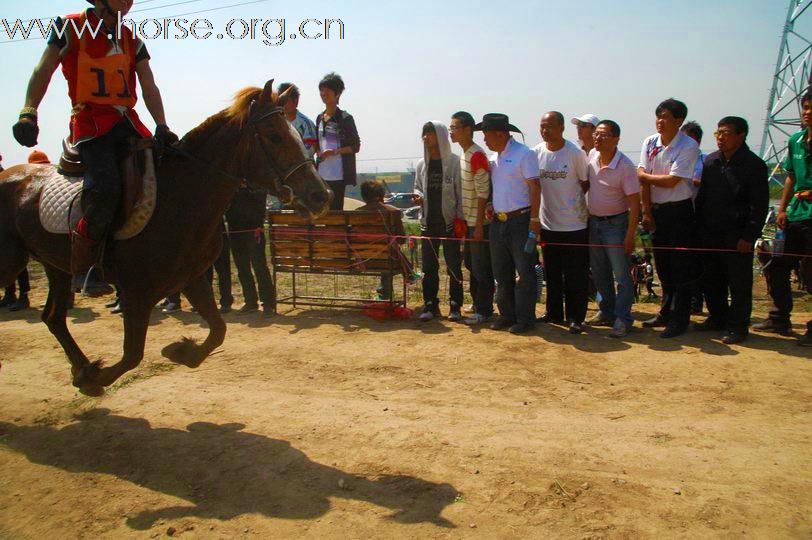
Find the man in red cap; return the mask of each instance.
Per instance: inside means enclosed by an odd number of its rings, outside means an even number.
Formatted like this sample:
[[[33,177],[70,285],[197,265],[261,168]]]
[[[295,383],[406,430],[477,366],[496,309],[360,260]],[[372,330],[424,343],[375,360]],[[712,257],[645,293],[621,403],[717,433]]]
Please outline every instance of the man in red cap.
[[[119,157],[130,138],[139,137],[147,138],[152,135],[133,110],[137,101],[136,80],[140,83],[146,106],[157,125],[155,137],[159,149],[178,140],[166,125],[163,103],[149,64],[150,57],[142,41],[134,36],[130,28],[118,24],[133,6],[133,0],[88,0],[92,7],[81,13],[55,19],[56,27],[65,29],[61,36],[53,31],[46,48],[30,79],[23,108],[13,129],[15,139],[25,147],[36,146],[39,129],[37,123],[37,108],[46,94],[52,76],[59,64],[67,81],[72,107],[70,126],[70,142],[77,147],[87,169],[82,198],[83,218],[72,233],[73,251],[71,270],[75,276],[86,271],[98,261],[103,240],[114,217],[122,190],[118,167]],[[113,291],[109,286],[94,279],[88,283],[87,292],[93,296]]]

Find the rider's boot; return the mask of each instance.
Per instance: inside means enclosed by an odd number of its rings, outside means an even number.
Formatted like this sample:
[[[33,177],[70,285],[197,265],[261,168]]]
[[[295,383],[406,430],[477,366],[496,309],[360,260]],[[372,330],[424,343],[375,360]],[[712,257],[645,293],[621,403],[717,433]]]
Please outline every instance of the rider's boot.
[[[88,296],[95,297],[111,294],[114,290],[111,286],[100,279],[97,266],[100,262],[100,258],[102,243],[91,238],[86,234],[87,226],[84,217],[71,234],[71,272],[73,276],[73,291],[82,292]]]

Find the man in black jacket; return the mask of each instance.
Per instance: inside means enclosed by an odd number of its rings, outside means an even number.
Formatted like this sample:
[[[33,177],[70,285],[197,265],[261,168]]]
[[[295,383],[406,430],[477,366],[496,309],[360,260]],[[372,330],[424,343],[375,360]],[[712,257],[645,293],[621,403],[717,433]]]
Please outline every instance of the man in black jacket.
[[[700,247],[710,250],[702,253],[703,269],[703,286],[710,317],[695,326],[698,331],[725,331],[723,343],[730,344],[739,343],[747,339],[752,307],[753,267],[753,248],[756,239],[760,237],[767,213],[769,201],[768,169],[764,161],[751,151],[745,142],[748,132],[748,124],[744,119],[730,116],[720,120],[715,135],[719,150],[706,157],[696,202],[697,228]],[[728,305],[728,291],[731,299]]]
[[[229,230],[229,240],[232,254],[237,269],[245,303],[239,312],[246,313],[257,311],[259,307],[258,301],[262,301],[264,314],[269,316],[274,314],[274,285],[267,263],[265,248],[266,244],[264,226],[267,191],[243,187],[236,194],[230,207],[226,212],[226,218]],[[257,284],[259,288],[259,298],[257,294]]]

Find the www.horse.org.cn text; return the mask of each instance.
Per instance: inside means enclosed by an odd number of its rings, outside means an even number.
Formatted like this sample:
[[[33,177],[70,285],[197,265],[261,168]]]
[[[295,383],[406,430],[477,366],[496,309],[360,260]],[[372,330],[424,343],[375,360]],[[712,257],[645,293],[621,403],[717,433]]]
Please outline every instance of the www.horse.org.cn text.
[[[266,19],[262,18],[240,19],[231,19],[220,31],[208,19],[154,18],[137,21],[119,17],[116,30],[118,39],[122,36],[123,28],[129,28],[134,35],[144,40],[172,39],[179,40],[194,39],[198,40],[219,39],[259,41],[267,46],[276,47],[283,45],[286,41],[305,40],[345,40],[345,23],[340,19],[308,19],[289,25],[285,18]],[[61,38],[71,28],[80,38],[86,32],[95,38],[101,32],[105,30],[102,21],[98,21],[95,25],[86,20],[81,25],[74,19],[65,19],[61,25],[57,25],[54,19],[36,19],[25,21],[18,19],[11,22],[7,19],[0,19],[0,29],[12,40],[46,39],[52,32]]]

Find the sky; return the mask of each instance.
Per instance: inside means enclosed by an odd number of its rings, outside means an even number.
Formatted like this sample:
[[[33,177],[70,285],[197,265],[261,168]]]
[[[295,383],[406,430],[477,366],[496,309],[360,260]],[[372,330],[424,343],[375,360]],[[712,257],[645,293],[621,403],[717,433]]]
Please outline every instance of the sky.
[[[430,119],[448,123],[452,113],[466,109],[478,119],[487,112],[503,112],[522,130],[530,147],[540,143],[539,120],[546,111],[558,110],[568,118],[589,112],[618,122],[622,130],[620,147],[636,160],[643,139],[654,132],[654,109],[664,98],[675,97],[688,104],[690,119],[700,122],[706,133],[702,150],[715,150],[712,134],[720,117],[731,115],[746,117],[751,127],[749,145],[758,151],[787,4],[782,0],[643,0],[558,2],[516,0],[509,2],[414,0],[408,2],[332,1],[282,2],[272,0],[185,16],[190,21],[205,17],[215,26],[211,38],[145,39],[171,129],[181,135],[227,105],[232,95],[243,86],[261,86],[269,79],[295,82],[301,89],[300,111],[314,119],[323,109],[318,93],[318,81],[331,70],[343,76],[347,87],[340,106],[354,116],[362,142],[358,165],[361,172],[403,171],[422,157],[421,126]],[[0,44],[0,125],[0,149],[5,167],[25,161],[30,150],[18,146],[10,131],[24,102],[27,81],[46,44],[41,38]],[[268,46],[259,39],[215,39],[231,19],[285,19],[286,34],[297,33],[300,22],[309,19],[340,19],[344,25],[344,39],[338,39],[338,25],[332,25],[330,39],[287,39],[279,46]],[[55,159],[68,126],[70,104],[64,79],[58,70],[39,109],[40,148]],[[245,0],[136,0],[129,19],[162,18],[241,3]],[[74,13],[88,5],[81,0],[48,0],[44,2],[0,1],[0,19],[26,19]],[[141,100],[137,109],[149,127],[155,127]],[[265,26],[276,37],[280,25],[275,21]],[[311,37],[319,30],[312,21],[305,30]],[[575,127],[569,124],[565,136],[576,140]],[[240,35],[242,26],[235,23],[231,32]],[[0,29],[0,43],[10,38]]]

